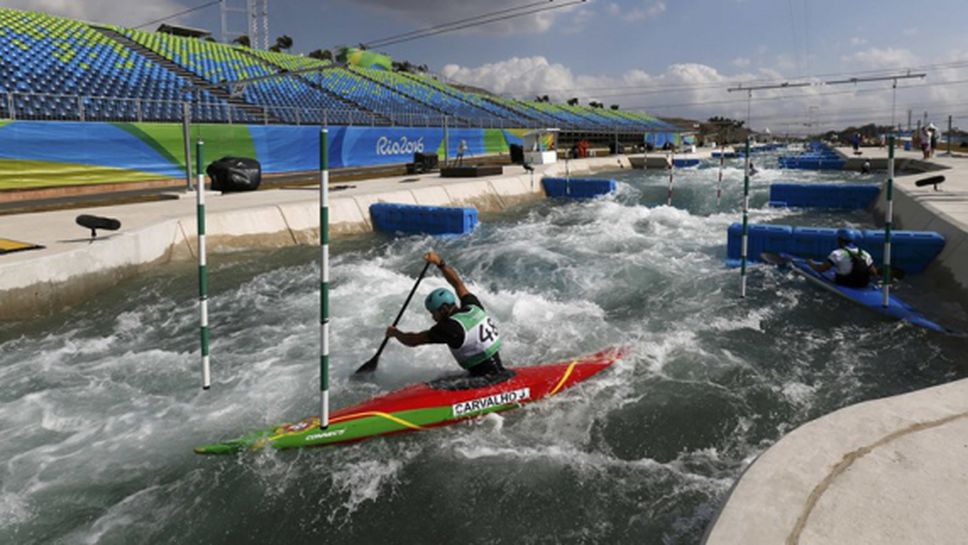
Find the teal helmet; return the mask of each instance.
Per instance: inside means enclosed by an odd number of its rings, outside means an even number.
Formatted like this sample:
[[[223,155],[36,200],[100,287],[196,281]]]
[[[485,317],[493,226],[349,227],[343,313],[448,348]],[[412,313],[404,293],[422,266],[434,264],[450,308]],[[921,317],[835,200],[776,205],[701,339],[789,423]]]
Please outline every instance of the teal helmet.
[[[437,288],[428,295],[425,300],[425,306],[428,311],[433,312],[437,310],[445,304],[456,305],[457,300],[454,294],[450,290],[443,288]]]
[[[855,233],[853,230],[845,228],[841,228],[836,231],[836,236],[838,241],[842,241],[850,243],[855,241]]]

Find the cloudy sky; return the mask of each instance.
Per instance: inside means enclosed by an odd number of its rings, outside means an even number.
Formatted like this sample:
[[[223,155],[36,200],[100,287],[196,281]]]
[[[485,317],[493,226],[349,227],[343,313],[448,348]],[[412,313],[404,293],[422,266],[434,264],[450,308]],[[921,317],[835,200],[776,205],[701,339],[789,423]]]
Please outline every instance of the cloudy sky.
[[[906,123],[908,109],[939,124],[954,114],[956,125],[968,126],[968,102],[962,98],[968,91],[968,0],[938,0],[928,3],[905,0],[856,0],[852,2],[818,0],[590,0],[561,9],[377,49],[397,58],[425,65],[449,79],[484,87],[508,96],[529,97],[546,94],[557,100],[593,100],[660,115],[702,118],[717,115],[746,118],[746,93],[727,92],[727,87],[754,82],[819,81],[905,72],[909,69],[927,73],[926,79],[898,82],[896,118]],[[544,7],[534,0],[490,0],[486,2],[439,0],[270,0],[270,35],[287,34],[294,38],[294,52],[372,41],[400,33],[481,14],[529,4]],[[751,116],[755,128],[771,127],[776,132],[803,132],[807,123],[836,127],[872,121],[890,123],[892,98],[890,82],[754,92]],[[156,0],[143,6],[129,0],[4,0],[5,7],[39,10],[75,18],[133,26],[206,3],[202,0]],[[220,23],[218,5],[180,17],[175,22],[219,31]],[[549,6],[569,1],[554,0]],[[243,5],[245,0],[228,0]]]

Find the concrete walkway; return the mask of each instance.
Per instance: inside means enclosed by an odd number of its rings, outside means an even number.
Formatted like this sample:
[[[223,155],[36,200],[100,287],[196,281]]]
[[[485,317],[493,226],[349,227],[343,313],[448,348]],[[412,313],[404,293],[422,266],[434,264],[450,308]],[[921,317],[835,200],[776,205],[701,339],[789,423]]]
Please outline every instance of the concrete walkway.
[[[194,258],[196,233],[195,195],[181,192],[178,199],[92,208],[0,216],[0,237],[42,245],[43,249],[0,254],[0,320],[21,319],[76,302],[161,263]],[[334,183],[330,195],[330,229],[333,236],[372,231],[368,209],[371,203],[382,202],[428,205],[473,205],[483,212],[500,210],[517,203],[544,197],[541,177],[564,175],[565,165],[561,163],[536,166],[533,178],[520,166],[505,166],[503,175],[468,179],[445,179],[436,174],[393,177],[349,183],[350,187],[338,191]],[[280,247],[318,242],[319,198],[317,187],[230,194],[207,193],[206,226],[210,251],[232,248]],[[568,167],[572,175],[586,175],[592,172],[632,168],[626,156],[613,156],[570,161]],[[74,223],[78,214],[102,215],[118,219],[123,227],[116,233],[104,232],[92,241],[88,231]]]
[[[903,545],[918,544],[935,545],[968,543],[968,517],[964,516],[968,498],[968,379],[912,393],[850,406],[803,425],[781,439],[754,462],[736,484],[717,518],[710,524],[704,543],[708,545]],[[963,289],[968,288],[968,158],[940,156],[924,162],[919,152],[897,152],[909,173],[896,176],[894,214],[897,228],[940,231],[946,238],[946,247],[934,266],[948,270]],[[855,160],[850,149],[837,150],[850,159],[848,168],[857,168],[867,158],[877,170],[886,166],[887,149],[864,148],[862,157]],[[939,173],[947,179],[936,192],[933,187],[916,188],[913,181]],[[883,190],[876,208],[883,214],[886,201]]]

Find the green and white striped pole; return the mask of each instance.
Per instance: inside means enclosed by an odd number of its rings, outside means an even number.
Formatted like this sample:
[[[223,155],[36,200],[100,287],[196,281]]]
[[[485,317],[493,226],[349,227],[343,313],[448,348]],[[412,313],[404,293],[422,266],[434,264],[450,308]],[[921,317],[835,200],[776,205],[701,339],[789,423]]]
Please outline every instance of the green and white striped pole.
[[[208,292],[206,248],[205,207],[204,161],[203,156],[204,143],[200,138],[196,144],[196,165],[197,181],[196,185],[197,207],[197,242],[199,270],[199,293],[200,331],[202,374],[202,388],[208,390],[211,385],[210,360],[209,353]]]
[[[748,240],[748,221],[749,199],[750,168],[751,144],[752,136],[748,136],[745,146],[744,188],[742,207],[742,227],[741,250],[741,297],[746,298],[747,276]]]
[[[885,234],[882,271],[882,305],[887,308],[889,304],[891,274],[891,234],[893,218],[893,189],[895,158],[895,138],[892,134],[888,139],[888,176],[886,184],[886,201]]]
[[[326,429],[329,424],[329,277],[329,208],[328,185],[329,174],[328,169],[328,129],[322,129],[320,135],[320,245],[321,249],[320,260],[320,300],[321,304],[320,315],[320,429]]]

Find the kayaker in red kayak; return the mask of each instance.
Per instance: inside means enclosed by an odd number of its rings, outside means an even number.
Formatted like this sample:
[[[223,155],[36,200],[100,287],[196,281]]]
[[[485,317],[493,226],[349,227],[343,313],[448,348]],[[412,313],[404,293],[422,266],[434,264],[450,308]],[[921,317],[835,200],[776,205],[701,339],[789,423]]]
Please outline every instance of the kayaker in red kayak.
[[[437,266],[456,294],[444,288],[437,288],[425,298],[425,307],[431,314],[436,324],[428,330],[414,333],[403,332],[393,326],[387,328],[386,335],[396,339],[406,346],[413,347],[426,344],[446,344],[461,367],[466,369],[473,377],[505,372],[499,353],[501,342],[495,322],[485,312],[480,300],[468,291],[455,270],[451,267],[435,252],[431,251],[423,257],[426,261]]]

